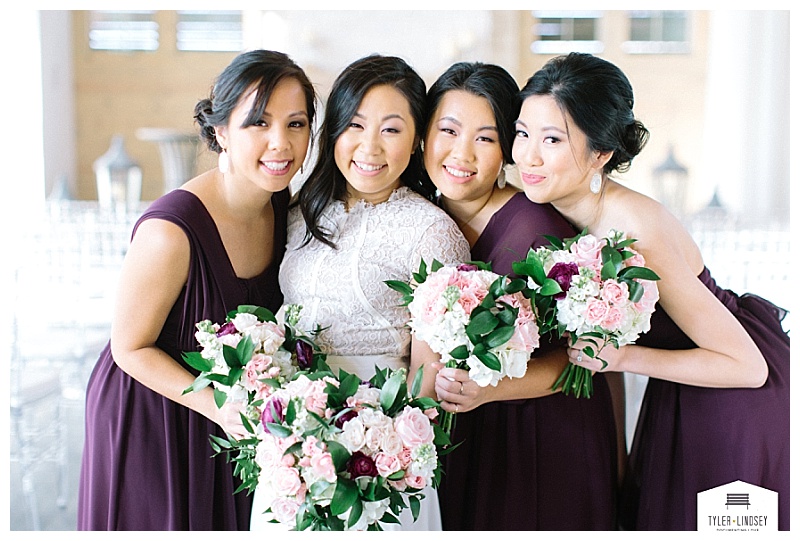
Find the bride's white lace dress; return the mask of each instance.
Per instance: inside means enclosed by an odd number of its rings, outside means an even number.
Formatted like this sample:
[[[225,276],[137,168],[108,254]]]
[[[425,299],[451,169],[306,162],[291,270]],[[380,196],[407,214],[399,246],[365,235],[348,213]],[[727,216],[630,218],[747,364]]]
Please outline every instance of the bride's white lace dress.
[[[406,324],[409,318],[407,308],[400,306],[401,295],[384,284],[384,280],[409,280],[423,258],[429,265],[434,258],[446,265],[470,260],[469,246],[455,223],[440,209],[405,186],[394,191],[386,202],[375,205],[360,202],[348,211],[340,201],[329,205],[319,224],[331,232],[337,250],[315,240],[303,245],[306,229],[298,208],[293,208],[289,213],[287,251],[280,269],[280,283],[285,303],[295,303],[303,306],[301,326],[311,327],[317,324],[328,329],[318,336],[318,343],[328,355],[328,363],[335,369],[340,367],[366,380],[374,375],[375,366],[396,368],[408,366],[411,337]],[[426,490],[418,520],[413,523],[409,509],[402,512],[400,526],[383,525],[384,529],[421,530],[441,530],[438,498],[434,490]],[[275,526],[267,522],[263,512],[268,505],[260,491],[255,489],[251,529],[257,530]]]

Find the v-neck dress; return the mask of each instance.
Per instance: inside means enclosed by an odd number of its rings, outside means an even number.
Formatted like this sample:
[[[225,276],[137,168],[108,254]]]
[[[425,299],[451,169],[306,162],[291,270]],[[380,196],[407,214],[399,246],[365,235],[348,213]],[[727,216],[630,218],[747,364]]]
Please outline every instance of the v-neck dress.
[[[559,392],[541,398],[491,402],[457,415],[452,440],[461,445],[443,458],[445,474],[439,492],[444,530],[477,530],[612,530],[616,527],[617,465],[616,427],[609,388],[603,375],[595,375],[592,399],[577,399]],[[512,263],[525,258],[530,248],[548,244],[543,235],[565,238],[576,234],[572,227],[552,206],[533,203],[520,191],[494,214],[472,249],[472,259],[492,263],[492,270],[500,274],[512,274]],[[565,344],[543,340],[531,363],[544,351]]]
[[[78,530],[248,530],[252,500],[243,492],[233,495],[237,485],[232,466],[222,455],[214,458],[208,435],[224,436],[222,429],[203,416],[149,389],[122,371],[113,360],[109,342],[101,353],[88,382],[86,397],[85,436],[78,502]],[[227,313],[241,304],[261,305],[276,312],[283,300],[278,284],[278,268],[285,249],[288,190],[274,194],[272,200],[275,211],[275,252],[272,264],[258,276],[247,279],[237,278],[213,218],[198,197],[188,191],[177,189],[156,200],[145,212],[134,227],[133,236],[144,219],[162,219],[178,225],[190,240],[191,256],[187,282],[167,317],[156,344],[184,368],[196,374],[182,359],[182,352],[200,350],[195,338],[196,322],[206,319],[222,323]]]

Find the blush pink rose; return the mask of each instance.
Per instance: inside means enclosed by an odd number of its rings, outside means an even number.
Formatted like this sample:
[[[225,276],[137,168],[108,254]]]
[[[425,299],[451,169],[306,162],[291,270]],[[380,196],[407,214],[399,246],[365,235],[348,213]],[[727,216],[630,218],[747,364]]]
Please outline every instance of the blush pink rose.
[[[407,473],[404,479],[407,485],[413,488],[419,489],[423,489],[427,484],[426,480],[424,477]]]
[[[655,306],[659,299],[659,294],[656,282],[648,280],[637,280],[644,287],[644,293],[639,301],[633,305],[642,313],[650,313],[655,310]]]
[[[379,474],[384,478],[402,469],[402,465],[397,455],[391,455],[380,452],[375,455],[375,465]]]
[[[585,319],[591,325],[600,325],[606,317],[610,307],[606,301],[599,299],[591,299],[587,304]]]
[[[625,282],[621,283],[614,280],[606,280],[603,284],[601,293],[601,297],[612,305],[622,304],[626,302],[629,296],[628,286]]]
[[[331,454],[327,452],[323,452],[315,454],[311,458],[311,469],[320,477],[331,483],[335,481],[337,477],[335,468]]]
[[[285,524],[294,524],[296,515],[299,508],[299,504],[296,499],[286,498],[276,498],[270,505],[270,509],[280,523]]]
[[[272,485],[277,494],[284,496],[294,495],[299,491],[302,484],[299,473],[295,468],[284,466],[275,469],[271,479]]]
[[[609,331],[616,331],[620,329],[624,318],[623,312],[616,307],[612,305],[609,309],[606,315],[601,324],[603,328]]]
[[[430,419],[420,410],[407,405],[402,413],[394,420],[394,426],[395,430],[405,446],[413,449],[424,443],[432,443],[434,436],[434,431]]]
[[[577,263],[581,266],[586,266],[596,268],[600,268],[602,260],[601,251],[606,244],[606,241],[590,235],[584,235],[570,246],[570,252],[576,255],[578,259]]]

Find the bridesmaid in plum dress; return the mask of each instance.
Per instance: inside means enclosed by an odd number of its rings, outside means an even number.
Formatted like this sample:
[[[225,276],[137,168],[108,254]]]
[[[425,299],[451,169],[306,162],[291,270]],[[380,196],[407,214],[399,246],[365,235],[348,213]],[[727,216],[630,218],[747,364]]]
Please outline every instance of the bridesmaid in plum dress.
[[[568,361],[564,344],[542,342],[523,378],[502,380],[496,387],[480,387],[470,380],[466,371],[442,367],[436,379],[436,389],[445,409],[458,412],[452,439],[461,445],[444,458],[445,476],[439,492],[445,530],[614,530],[617,480],[617,436],[609,386],[603,376],[596,377],[595,394],[591,400],[578,400],[550,389]],[[504,182],[504,165],[512,162],[513,125],[519,111],[518,85],[502,67],[479,63],[458,63],[449,68],[433,85],[427,95],[428,125],[424,142],[424,161],[428,176],[440,193],[440,205],[453,217],[470,243],[472,259],[490,262],[495,273],[512,274],[511,262],[523,259],[530,248],[546,243],[543,235],[567,237],[576,235],[573,227],[550,206],[530,202],[522,192]]]
[[[252,500],[243,492],[237,493],[233,467],[224,456],[212,458],[209,434],[241,436],[246,434],[235,405],[216,406],[210,389],[183,395],[197,374],[182,359],[182,351],[197,350],[195,323],[205,319],[220,322],[239,304],[257,304],[277,311],[283,301],[276,277],[285,246],[289,182],[306,158],[315,107],[315,91],[303,71],[284,54],[259,49],[239,55],[220,75],[209,98],[198,102],[194,114],[209,149],[220,154],[219,165],[155,201],[137,222],[123,268],[110,340],[94,368],[87,387],[85,439],[78,502],[78,530],[248,530]]]
[[[783,310],[754,295],[738,295],[715,284],[694,241],[679,221],[659,203],[612,180],[611,173],[625,171],[648,139],[648,130],[633,116],[633,91],[627,77],[615,65],[591,55],[574,53],[552,59],[529,79],[521,93],[523,99],[513,153],[519,167],[525,193],[533,202],[550,203],[576,227],[603,236],[612,228],[627,232],[649,267],[660,276],[658,310],[653,317],[650,331],[634,345],[602,349],[600,356],[608,365],[580,353],[588,344],[580,342],[569,350],[570,360],[595,371],[640,373],[649,377],[632,446],[621,506],[621,525],[628,530],[695,530],[697,526],[697,493],[739,480],[778,492],[778,529],[790,529],[789,441],[789,339],[781,325]]]

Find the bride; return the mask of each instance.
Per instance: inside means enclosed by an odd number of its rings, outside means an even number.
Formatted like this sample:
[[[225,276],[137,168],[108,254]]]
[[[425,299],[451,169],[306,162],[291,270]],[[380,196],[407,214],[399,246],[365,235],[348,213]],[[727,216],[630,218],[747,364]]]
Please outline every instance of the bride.
[[[429,200],[421,184],[421,158],[418,146],[425,124],[425,84],[418,74],[400,58],[372,55],[348,65],[332,86],[321,131],[318,162],[299,192],[296,205],[290,210],[287,250],[279,274],[285,303],[302,305],[303,324],[326,328],[317,338],[332,370],[343,369],[367,381],[375,372],[375,367],[409,368],[409,382],[418,370],[439,359],[426,345],[413,339],[407,327],[409,312],[400,305],[402,296],[384,284],[384,280],[409,280],[422,259],[428,263],[435,259],[447,265],[469,260],[469,246],[454,222]],[[401,513],[400,524],[380,524],[386,530],[442,530],[436,490],[428,488],[416,522],[407,508]],[[264,511],[269,505],[263,490],[255,489],[251,531],[273,527]],[[434,372],[429,368],[423,371],[423,394],[433,397]]]

